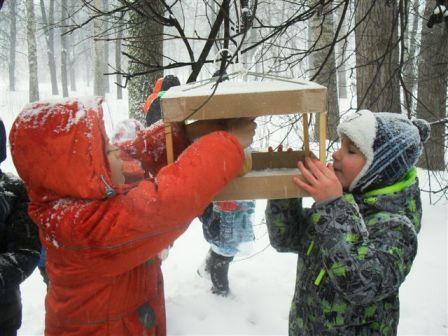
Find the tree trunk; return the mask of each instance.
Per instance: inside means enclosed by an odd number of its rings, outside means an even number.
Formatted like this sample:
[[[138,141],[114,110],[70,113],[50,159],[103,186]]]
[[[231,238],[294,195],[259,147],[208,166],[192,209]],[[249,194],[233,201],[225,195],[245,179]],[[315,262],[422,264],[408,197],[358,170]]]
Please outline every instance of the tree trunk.
[[[418,42],[416,38],[417,34],[419,19],[419,0],[414,0],[412,7],[409,12],[414,14],[408,16],[408,25],[410,29],[408,37],[407,44],[406,63],[403,70],[403,77],[405,85],[404,94],[407,95],[406,100],[410,102],[411,107],[410,114],[414,109],[414,95],[416,80],[416,60],[415,60],[417,44]],[[410,24],[412,17],[412,27]]]
[[[336,128],[339,121],[339,108],[337,86],[335,55],[333,40],[334,40],[334,22],[331,2],[319,9],[322,11],[317,10],[310,20],[309,27],[310,44],[315,51],[311,51],[309,64],[311,71],[311,76],[312,80],[327,87],[327,110],[328,130],[327,135],[329,140],[335,140],[337,136]],[[319,130],[318,123],[316,121],[315,134],[317,140]],[[315,4],[321,0],[312,2]]]
[[[9,48],[10,46],[9,55],[9,91],[15,91],[15,75],[16,53],[16,44],[17,26],[16,22],[17,10],[17,6],[16,1],[9,1],[8,4],[9,8],[10,20],[10,28],[9,43],[10,41]]]
[[[36,33],[36,22],[35,17],[33,0],[26,0],[27,26],[27,37],[28,53],[29,75],[29,102],[33,102],[39,100],[38,76],[37,61]]]
[[[100,40],[94,40],[94,95],[101,96],[105,96],[105,86],[104,71],[105,67],[104,62],[105,58],[104,53],[104,41]],[[95,19],[93,24],[94,28],[94,38],[97,38],[103,31],[103,27],[101,19]],[[102,0],[95,0],[94,5],[98,10],[102,10]]]
[[[129,72],[132,74],[149,71],[153,70],[151,65],[157,66],[163,63],[163,38],[162,40],[163,29],[162,25],[154,21],[141,16],[136,11],[130,12],[130,33],[131,39],[128,48],[128,52],[132,57],[141,61],[143,63],[137,63],[131,59],[129,65]],[[158,71],[139,76],[131,79],[128,86],[130,117],[137,119],[144,122],[145,118],[142,107],[147,97],[149,86],[154,84],[157,79],[163,76],[163,72]],[[152,13],[147,7],[151,5],[158,13],[163,14],[163,6],[158,2],[142,2],[139,6],[140,10],[145,13]]]
[[[366,108],[375,111],[381,111],[400,112],[399,65],[398,20],[398,8],[396,0],[386,1],[373,1],[357,0],[355,9],[357,26],[355,31],[356,51],[356,69],[358,109]]]
[[[109,41],[104,41],[104,68],[103,73],[105,73],[109,72],[109,66],[108,68],[109,62]],[[106,75],[104,78],[105,92],[109,93],[110,91],[109,76]],[[103,9],[106,13],[109,9],[109,1],[107,0],[103,0]],[[108,22],[107,19],[104,23],[104,31],[108,32],[109,28]]]
[[[66,26],[67,26],[67,17],[68,12],[67,7],[67,0],[61,0],[61,58],[61,81],[63,97],[68,97],[69,94],[68,91],[67,64],[67,38],[66,34],[67,30]]]
[[[446,117],[448,72],[448,24],[442,23],[429,28],[424,23],[422,27],[421,48],[418,69],[418,91],[417,116],[431,122]],[[431,137],[425,147],[426,151],[427,161],[425,155],[420,160],[419,166],[431,170],[445,170],[444,154],[445,134],[445,125],[435,125],[431,131]],[[429,0],[426,4],[424,18],[429,17],[433,8],[432,4]]]
[[[123,35],[123,29],[121,24],[119,24],[117,30],[116,34],[115,47],[115,66],[117,74],[116,76],[117,92],[117,99],[121,99],[123,98],[122,87],[122,77],[121,73],[122,69],[121,62],[121,46]],[[120,22],[122,21],[121,19]]]
[[[54,24],[54,0],[50,0],[49,7],[49,14],[47,20],[45,5],[43,0],[40,0],[40,6],[41,10],[45,36],[47,47],[47,51],[48,63],[50,72],[50,76],[52,88],[52,95],[57,95],[59,94],[57,82],[56,71],[55,57],[54,50],[54,32],[53,28]]]
[[[338,83],[339,97],[345,99],[347,98],[347,67],[346,62],[348,42],[348,37],[340,41],[337,49],[338,53],[337,70],[337,79]],[[346,13],[343,21],[339,35],[341,38],[347,34],[348,27],[348,23],[347,18],[349,18],[351,14]],[[342,3],[338,8],[336,13],[337,17],[334,30],[342,19],[344,7]]]
[[[70,85],[71,91],[75,91],[77,90],[76,83],[76,65],[75,46],[75,42],[74,44],[75,38],[75,31],[72,31],[68,37],[69,42],[68,53],[67,53],[69,57],[68,56],[70,79]],[[70,7],[70,14],[68,15],[72,15],[73,11],[72,10],[73,7]]]

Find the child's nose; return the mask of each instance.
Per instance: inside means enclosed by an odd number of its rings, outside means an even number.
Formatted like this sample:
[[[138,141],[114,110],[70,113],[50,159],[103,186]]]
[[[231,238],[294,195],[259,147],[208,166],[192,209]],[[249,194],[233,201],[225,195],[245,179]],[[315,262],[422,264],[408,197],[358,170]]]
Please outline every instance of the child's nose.
[[[332,157],[334,160],[338,160],[340,156],[340,150],[336,150],[338,151],[333,152]]]

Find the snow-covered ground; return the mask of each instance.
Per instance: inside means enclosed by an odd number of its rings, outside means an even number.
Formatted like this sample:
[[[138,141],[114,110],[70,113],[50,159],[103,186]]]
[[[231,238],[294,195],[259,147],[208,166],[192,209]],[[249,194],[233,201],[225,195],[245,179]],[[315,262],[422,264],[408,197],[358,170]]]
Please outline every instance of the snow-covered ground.
[[[296,257],[292,254],[280,254],[270,247],[263,219],[265,201],[258,201],[257,206],[255,226],[257,238],[252,250],[248,256],[239,256],[230,266],[230,277],[232,294],[230,298],[216,297],[209,292],[210,283],[197,275],[196,271],[204,259],[208,246],[203,237],[200,223],[195,219],[188,231],[176,242],[163,266],[164,271],[168,330],[168,335],[287,335],[288,311],[294,288],[296,264]],[[422,229],[419,236],[419,250],[412,271],[401,288],[401,315],[398,335],[448,335],[448,281],[447,277],[448,257],[448,204],[446,200],[431,205],[427,194],[423,194],[423,218]],[[44,300],[46,289],[37,270],[22,284],[23,316],[23,324],[18,335],[43,335],[44,325]],[[0,97],[0,115],[9,130],[15,116],[26,102],[27,92],[4,94]],[[126,117],[127,105],[125,101],[117,101],[112,98],[108,100],[107,126],[111,127],[114,122]],[[16,172],[9,157],[1,166],[2,170],[8,172]],[[426,181],[426,171],[419,171],[422,183]],[[2,87],[0,92],[7,92]]]

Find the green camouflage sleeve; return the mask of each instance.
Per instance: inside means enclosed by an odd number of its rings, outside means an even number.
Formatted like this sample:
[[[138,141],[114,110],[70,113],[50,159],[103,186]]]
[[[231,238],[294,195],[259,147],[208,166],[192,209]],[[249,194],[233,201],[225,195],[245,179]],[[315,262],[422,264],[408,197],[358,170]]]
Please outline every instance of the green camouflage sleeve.
[[[417,235],[413,225],[407,217],[398,213],[384,212],[376,212],[363,219],[354,200],[341,197],[331,202],[323,204],[315,204],[311,210],[311,225],[315,225],[316,235],[315,245],[322,259],[324,267],[320,279],[328,275],[330,284],[348,300],[354,304],[365,304],[385,298],[396,292],[410,270],[414,258],[417,250]]]
[[[304,218],[301,198],[296,198],[294,199],[268,200],[266,211],[265,213],[269,236],[271,244],[278,252],[293,252],[297,253],[299,249],[301,239],[306,228],[306,222]]]

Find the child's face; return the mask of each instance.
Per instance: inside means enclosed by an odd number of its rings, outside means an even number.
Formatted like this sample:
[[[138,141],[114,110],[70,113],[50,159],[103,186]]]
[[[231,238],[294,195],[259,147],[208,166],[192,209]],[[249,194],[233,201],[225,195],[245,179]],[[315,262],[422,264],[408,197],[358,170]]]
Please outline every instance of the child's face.
[[[347,190],[355,178],[360,172],[364,166],[366,162],[366,158],[349,138],[343,136],[342,141],[341,148],[332,154],[335,163],[333,163],[335,174],[345,190]]]
[[[120,151],[118,147],[114,146],[109,143],[107,143],[106,148],[106,154],[111,172],[112,176],[112,181],[116,184],[121,184],[125,183],[125,178],[122,172],[122,169],[123,163],[120,157]]]

